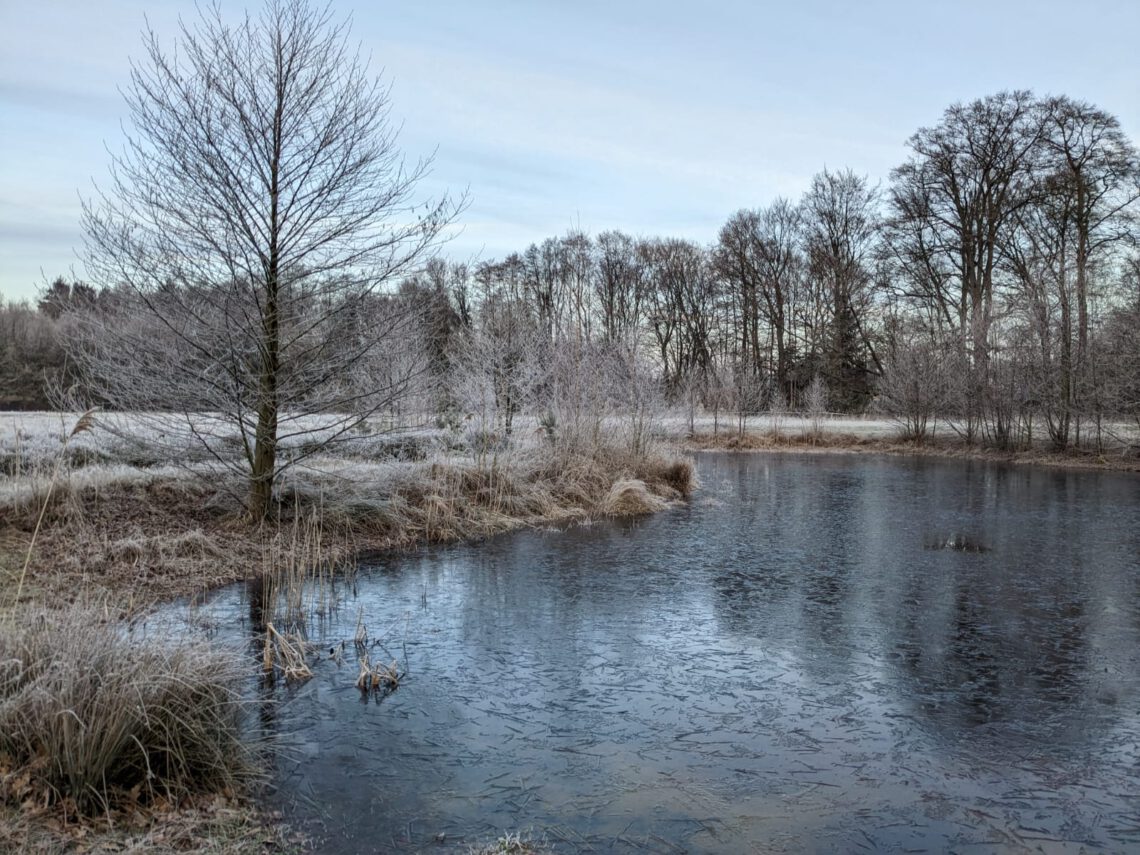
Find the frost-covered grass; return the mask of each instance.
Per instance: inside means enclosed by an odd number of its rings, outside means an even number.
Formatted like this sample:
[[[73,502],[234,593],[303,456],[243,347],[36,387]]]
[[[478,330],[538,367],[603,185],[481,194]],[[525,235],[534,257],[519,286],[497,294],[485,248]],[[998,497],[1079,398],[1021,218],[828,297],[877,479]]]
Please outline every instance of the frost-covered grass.
[[[234,422],[210,413],[96,413],[95,429],[68,442],[68,461],[76,466],[117,463],[144,468],[174,463],[188,465],[210,461],[240,465],[245,448],[241,432]],[[424,446],[445,444],[444,432],[411,421],[397,428],[388,419],[371,419],[350,430],[341,430],[333,417],[306,416],[291,419],[279,438],[279,452],[284,458],[311,452],[326,443],[343,455],[386,457],[416,456]],[[0,412],[0,475],[13,476],[55,460],[80,413]]]
[[[96,414],[93,429],[73,437],[68,436],[80,413],[0,413],[0,510],[26,510],[41,503],[62,456],[56,490],[61,501],[68,494],[118,487],[144,486],[158,482],[205,478],[236,492],[242,490],[243,450],[238,430],[212,415]],[[304,453],[306,462],[298,471],[310,471],[319,481],[321,469],[340,470],[342,477],[350,466],[371,481],[385,482],[401,474],[400,462],[438,456],[448,445],[441,432],[415,428],[392,431],[378,423],[372,428],[342,436],[317,461],[312,460],[313,451],[330,435],[330,430],[318,418],[308,419],[306,429],[283,438],[279,454],[283,462]]]
[[[279,474],[275,488],[276,503],[269,521],[251,525],[243,513],[248,486],[236,451],[224,460],[203,458],[197,438],[176,433],[181,417],[173,416],[166,428],[149,417],[97,416],[93,430],[69,438],[76,415],[0,414],[0,456],[9,466],[0,477],[0,594],[10,587],[24,591],[22,565],[34,532],[38,532],[27,579],[27,596],[63,595],[93,586],[121,593],[125,611],[145,608],[149,598],[162,599],[258,574],[275,560],[342,565],[358,551],[407,546],[421,542],[479,538],[524,525],[542,525],[597,517],[651,513],[687,496],[694,484],[692,465],[663,448],[630,447],[627,424],[619,419],[604,424],[592,446],[553,442],[534,420],[520,419],[512,440],[473,431],[418,428],[365,432],[322,449],[286,446],[280,459],[293,463]],[[318,527],[320,548],[290,559],[299,531]],[[169,459],[139,459],[143,431],[157,432],[159,442],[149,448],[167,448]],[[326,428],[316,423],[310,441]],[[43,510],[43,531],[36,529]]]
[[[841,435],[862,438],[895,438],[901,430],[898,422],[886,417],[838,415],[824,415],[820,421],[823,435]],[[811,418],[797,415],[786,415],[774,416],[768,413],[761,413],[747,417],[745,430],[749,433],[765,434],[778,432],[791,436],[810,436],[815,424]],[[738,432],[739,421],[734,413],[723,413],[717,418],[705,411],[696,415],[692,422],[692,433],[703,434],[731,434]],[[674,413],[662,420],[662,430],[668,437],[684,437],[690,433],[690,421],[687,414]]]
[[[748,417],[745,423],[745,437],[786,440],[793,443],[817,441],[826,446],[856,445],[861,442],[874,441],[880,443],[904,441],[905,425],[900,420],[880,415],[856,416],[840,414],[827,414],[817,419],[820,433],[816,434],[816,420],[801,415],[760,413]],[[718,419],[708,412],[699,412],[691,421],[687,413],[673,412],[661,421],[661,431],[665,437],[680,441],[694,435],[703,438],[717,436],[727,442],[739,434],[739,423],[735,413],[721,414]],[[1101,425],[1102,437],[1109,454],[1117,453],[1140,446],[1140,427],[1133,423],[1113,421]],[[951,418],[932,418],[928,426],[928,442],[951,444],[964,442],[965,424]],[[1033,425],[1034,445],[1047,450],[1048,442],[1047,424],[1038,418]],[[1096,427],[1087,423],[1084,427],[1086,443],[1091,441]]]
[[[0,623],[0,756],[9,767],[0,787],[0,798],[65,804],[82,813],[103,813],[124,803],[146,803],[160,797],[172,804],[189,794],[233,789],[252,772],[251,756],[242,739],[243,706],[240,688],[245,673],[239,657],[197,641],[131,637],[106,611],[89,604],[27,612]]]

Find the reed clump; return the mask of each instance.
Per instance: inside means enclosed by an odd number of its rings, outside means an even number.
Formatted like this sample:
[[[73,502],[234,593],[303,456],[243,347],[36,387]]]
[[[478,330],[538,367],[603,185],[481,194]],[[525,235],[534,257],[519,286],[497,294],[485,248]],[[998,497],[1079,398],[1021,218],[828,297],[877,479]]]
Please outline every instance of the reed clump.
[[[505,833],[497,839],[481,846],[473,846],[468,849],[468,855],[546,855],[553,851],[543,842],[535,841],[527,831]]]
[[[624,479],[614,483],[601,504],[601,510],[608,516],[635,516],[651,514],[664,510],[667,505],[666,500],[652,492],[643,481],[635,479]]]
[[[87,604],[12,615],[0,624],[0,796],[13,803],[63,807],[68,812],[90,815],[160,800],[172,805],[198,793],[238,792],[252,775],[255,765],[241,732],[245,709],[239,689],[247,671],[235,655],[198,640],[136,639],[102,608]]]
[[[263,670],[267,676],[274,676],[279,672],[287,682],[304,682],[312,677],[313,673],[307,659],[311,647],[300,633],[279,633],[271,622],[266,625],[263,649]]]
[[[253,620],[258,627],[274,622],[290,627],[304,626],[311,618],[328,613],[338,602],[338,584],[351,579],[354,566],[351,532],[327,518],[319,507],[305,513],[299,513],[288,523],[265,528],[260,553],[260,567],[249,576]]]
[[[359,672],[355,686],[363,692],[384,695],[391,693],[399,687],[401,679],[406,675],[399,670],[399,664],[395,659],[388,664],[381,662],[372,663],[369,654],[362,654],[358,662]]]

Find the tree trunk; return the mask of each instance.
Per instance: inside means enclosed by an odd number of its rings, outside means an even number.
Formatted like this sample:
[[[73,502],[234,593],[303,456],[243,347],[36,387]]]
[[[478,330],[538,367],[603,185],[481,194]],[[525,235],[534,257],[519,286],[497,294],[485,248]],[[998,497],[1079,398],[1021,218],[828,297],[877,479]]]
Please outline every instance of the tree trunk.
[[[283,108],[280,47],[278,53],[278,89],[272,141],[273,148],[270,172],[269,252],[265,264],[265,301],[262,315],[261,368],[258,404],[258,420],[255,437],[256,442],[251,478],[250,513],[254,520],[264,519],[269,514],[274,483],[278,434],[278,386],[280,363],[280,229],[279,206]]]
[[[279,349],[279,323],[277,313],[276,282],[269,288],[273,298],[266,303],[265,338],[257,425],[256,429],[249,509],[251,517],[256,520],[264,519],[268,514],[271,504],[276,462],[278,423],[278,396],[277,392]]]

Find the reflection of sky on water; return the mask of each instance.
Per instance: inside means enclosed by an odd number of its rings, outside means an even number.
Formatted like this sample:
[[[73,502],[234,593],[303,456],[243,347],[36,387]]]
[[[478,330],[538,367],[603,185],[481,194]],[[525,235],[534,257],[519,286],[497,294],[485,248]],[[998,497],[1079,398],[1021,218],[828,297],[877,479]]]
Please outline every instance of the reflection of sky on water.
[[[323,663],[309,685],[285,692],[265,724],[291,748],[280,765],[275,799],[317,830],[331,851],[426,847],[440,831],[454,841],[532,825],[566,852],[583,848],[724,851],[759,846],[792,851],[965,845],[1076,848],[1085,843],[1117,849],[1139,842],[1137,759],[1140,610],[1140,481],[1131,476],[1022,469],[972,463],[838,456],[702,456],[702,490],[692,505],[640,521],[513,535],[477,545],[434,549],[379,563],[335,619],[313,628],[327,642],[353,637],[358,604],[371,631],[400,657],[405,638],[412,676],[383,704],[363,703],[352,686],[356,665]],[[243,613],[236,589],[203,608],[226,621]],[[986,546],[980,554],[928,548],[956,534]]]

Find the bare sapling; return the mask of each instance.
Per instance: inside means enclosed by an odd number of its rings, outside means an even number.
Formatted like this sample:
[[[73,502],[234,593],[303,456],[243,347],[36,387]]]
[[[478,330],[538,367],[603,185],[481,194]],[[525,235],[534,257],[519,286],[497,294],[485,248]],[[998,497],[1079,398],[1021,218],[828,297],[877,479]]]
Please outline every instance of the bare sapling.
[[[817,444],[822,440],[823,432],[823,424],[827,414],[828,402],[828,390],[826,384],[821,377],[816,374],[804,394],[804,410],[809,419],[812,443]]]
[[[135,64],[124,92],[129,116],[125,149],[114,157],[110,183],[84,204],[85,264],[92,281],[115,295],[104,309],[81,316],[70,352],[87,391],[125,414],[160,413],[145,438],[162,446],[171,424],[199,444],[201,453],[245,478],[247,513],[256,521],[268,517],[280,474],[321,449],[349,438],[362,424],[382,425],[427,368],[426,360],[403,360],[401,351],[420,323],[417,308],[394,293],[396,284],[430,259],[464,201],[420,199],[419,185],[430,169],[430,159],[408,164],[400,154],[388,90],[350,39],[348,22],[336,22],[331,8],[294,0],[267,0],[262,12],[229,23],[217,4],[202,5],[197,20],[181,26],[176,51],[168,51],[154,31],[144,33],[145,56]]]
[[[782,439],[783,423],[789,411],[782,391],[778,386],[774,386],[770,391],[767,408],[771,434],[774,441],[778,442]]]

